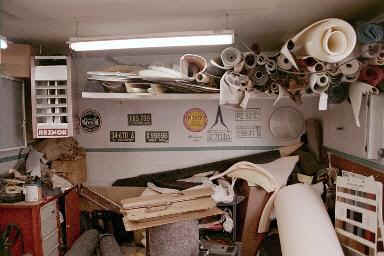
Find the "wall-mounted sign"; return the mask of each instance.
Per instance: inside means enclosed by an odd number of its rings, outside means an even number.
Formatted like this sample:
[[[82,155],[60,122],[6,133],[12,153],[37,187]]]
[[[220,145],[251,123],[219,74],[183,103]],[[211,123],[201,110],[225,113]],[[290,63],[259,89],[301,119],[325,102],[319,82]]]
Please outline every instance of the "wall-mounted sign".
[[[49,129],[43,128],[45,129],[40,128],[38,129],[37,130],[38,136],[53,136],[57,137],[62,136],[67,136],[68,134],[68,129]]]
[[[185,112],[183,119],[184,127],[188,130],[192,132],[199,132],[203,131],[206,126],[207,126],[208,120],[207,116],[205,112],[199,108],[193,108]]]
[[[237,138],[261,138],[262,134],[262,128],[261,126],[249,125],[241,125],[236,127],[236,134]]]
[[[135,131],[110,131],[110,142],[135,142]]]
[[[80,117],[80,124],[82,129],[87,132],[92,133],[97,131],[101,128],[102,122],[101,116],[99,112],[95,110],[91,109],[90,109],[83,112]]]
[[[135,114],[128,114],[128,125],[131,126],[148,126],[152,125],[152,120],[151,113],[139,113]]]
[[[169,143],[169,131],[146,131],[145,134],[145,139],[146,143]]]
[[[261,119],[261,108],[249,108],[245,110],[239,110],[235,111],[235,121],[260,121]]]
[[[210,143],[231,142],[232,138],[231,131],[224,121],[222,113],[220,106],[218,106],[218,108],[216,116],[215,121],[207,133],[207,142]]]

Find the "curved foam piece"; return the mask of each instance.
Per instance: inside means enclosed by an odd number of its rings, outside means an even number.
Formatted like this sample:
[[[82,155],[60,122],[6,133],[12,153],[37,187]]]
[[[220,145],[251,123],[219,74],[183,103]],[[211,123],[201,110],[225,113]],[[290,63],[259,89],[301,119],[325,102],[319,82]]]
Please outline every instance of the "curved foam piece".
[[[356,33],[352,26],[344,20],[333,18],[322,20],[307,27],[290,40],[284,44],[281,50],[282,54],[287,57],[294,67],[299,70],[295,60],[294,56],[299,57],[311,56],[323,62],[334,63],[341,61],[352,53],[356,44]]]
[[[218,63],[214,60],[210,60],[210,63],[214,66],[220,69],[225,70],[229,70],[233,68],[231,67],[229,67],[223,66]]]
[[[225,48],[221,53],[221,59],[223,63],[224,67],[229,67],[233,68],[236,64],[240,63],[242,59],[242,56],[241,51],[236,48],[232,47],[227,47],[229,48]]]
[[[274,201],[274,208],[278,226],[281,248],[283,256],[322,256],[326,255],[339,256],[344,256],[343,252],[330,218],[320,197],[311,186],[303,184],[294,184],[280,189]]]
[[[179,66],[180,64],[180,72],[184,75],[188,77],[195,78],[198,73],[201,73],[206,71],[208,65],[207,60],[203,57],[198,55],[190,54],[184,54],[180,59]]]
[[[362,101],[362,96],[365,95],[369,95],[374,94],[378,95],[380,93],[379,89],[372,86],[368,84],[361,82],[355,82],[350,85],[349,92],[349,97],[351,101],[352,108],[355,121],[357,127],[360,127],[359,115]]]
[[[288,178],[290,174],[293,170],[299,158],[298,156],[291,156],[287,157],[283,157],[269,163],[263,164],[255,164],[248,162],[239,162],[233,165],[228,169],[224,172],[218,175],[211,177],[210,180],[214,180],[224,176],[228,176],[234,178],[239,178],[247,181],[249,186],[253,186],[257,185],[261,187],[268,192],[272,192],[276,190],[287,183]]]

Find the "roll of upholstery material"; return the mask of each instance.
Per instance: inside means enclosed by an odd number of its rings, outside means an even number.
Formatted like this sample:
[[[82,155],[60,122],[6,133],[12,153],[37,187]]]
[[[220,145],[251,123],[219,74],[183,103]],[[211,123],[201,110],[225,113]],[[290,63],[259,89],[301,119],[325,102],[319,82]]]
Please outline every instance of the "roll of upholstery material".
[[[307,66],[307,70],[310,72],[320,72],[325,71],[326,67],[325,66],[322,62],[319,62],[315,63],[315,64],[311,66]]]
[[[348,93],[349,85],[346,83],[342,83],[338,84],[331,84],[328,90],[328,102],[332,104],[339,104],[345,101],[348,97]]]
[[[373,65],[383,66],[384,64],[384,51],[381,51],[379,55],[379,56],[376,57],[368,60],[368,64]]]
[[[341,82],[350,83],[352,83],[357,81],[360,75],[360,71],[357,72],[357,73],[350,75],[343,75],[341,79]]]
[[[245,67],[245,61],[243,60],[241,61],[235,65],[234,66],[233,71],[234,69],[234,72],[238,73],[242,73]]]
[[[261,65],[261,66],[266,64],[268,58],[265,54],[261,53],[257,55],[256,60],[257,65]]]
[[[381,45],[378,43],[371,43],[369,44],[365,44],[360,47],[360,53],[362,57],[367,58],[375,58],[379,56],[381,49]]]
[[[206,71],[206,73],[211,74],[209,75],[215,76],[219,78],[225,73],[226,69],[223,69],[223,64],[222,66],[221,58],[219,57],[214,58],[216,59],[211,60],[208,64]]]
[[[100,246],[101,256],[123,256],[122,251],[121,253],[120,247],[113,235],[103,235],[100,239]]]
[[[365,44],[378,42],[384,40],[384,26],[376,24],[370,23],[364,23],[358,25],[356,30],[357,32],[357,39],[359,43]]]
[[[256,87],[260,87],[263,86],[268,82],[269,78],[268,74],[263,67],[258,67],[255,71],[251,79]]]
[[[265,66],[267,73],[271,75],[272,74],[274,74],[277,70],[277,65],[276,61],[272,59],[268,59],[266,64]]]
[[[330,218],[320,197],[311,186],[303,184],[295,184],[283,188],[279,191],[274,203],[277,222],[278,226],[280,241],[283,256],[322,256],[326,255],[339,256],[344,256],[343,252]]]
[[[250,70],[256,67],[256,58],[257,58],[255,53],[251,52],[247,52],[245,53],[244,54],[244,60],[245,64],[244,62],[245,68],[246,70]]]
[[[381,67],[377,66],[368,66],[364,68],[363,68],[361,72],[360,73],[359,80],[364,82],[373,86],[377,86],[380,82],[384,80],[384,71]]]
[[[190,78],[195,78],[196,74],[201,72],[205,72],[207,68],[208,64],[206,59],[203,57],[198,55],[188,54],[184,54],[180,59],[180,72],[186,76]]]
[[[350,61],[341,65],[339,68],[340,72],[344,75],[348,75],[346,76],[352,75],[356,73],[360,70],[361,63],[356,59],[354,59]]]
[[[284,56],[286,56],[295,68],[298,69],[294,56],[299,57],[311,56],[323,62],[335,63],[341,61],[352,53],[356,44],[356,35],[355,31],[351,25],[345,21],[340,19],[332,18],[319,21],[311,25],[303,30],[290,40],[282,47],[281,52]]]
[[[280,54],[277,59],[277,64],[280,69],[287,70],[291,70],[293,66],[289,60],[288,58],[281,54]]]
[[[310,75],[309,85],[313,93],[320,94],[324,92],[328,89],[329,85],[329,78],[326,74],[321,74],[317,73]]]
[[[72,246],[70,250],[64,255],[67,256],[80,256],[78,255],[85,256],[90,256],[94,255],[95,250],[98,245],[99,239],[99,233],[97,230],[93,229],[85,232],[78,238]]]
[[[359,115],[362,102],[362,96],[365,95],[371,95],[373,94],[378,95],[380,91],[379,90],[379,89],[372,86],[366,83],[360,82],[355,82],[351,84],[349,88],[349,98],[351,102],[353,114],[355,119],[356,125],[358,127],[360,127]]]
[[[210,81],[210,80],[209,76],[201,72],[197,74],[196,77],[196,81],[199,83],[209,83]]]
[[[252,88],[252,83],[248,77],[248,76],[235,73],[231,71],[227,71],[223,76],[220,81],[220,105],[229,105],[235,107],[240,107],[244,100],[246,101],[244,103],[246,106],[247,100],[245,97],[245,91]]]
[[[224,67],[228,67],[233,68],[234,66],[242,61],[242,55],[241,51],[236,48],[232,47],[227,47],[229,48],[225,48],[221,53],[221,59],[224,66]]]

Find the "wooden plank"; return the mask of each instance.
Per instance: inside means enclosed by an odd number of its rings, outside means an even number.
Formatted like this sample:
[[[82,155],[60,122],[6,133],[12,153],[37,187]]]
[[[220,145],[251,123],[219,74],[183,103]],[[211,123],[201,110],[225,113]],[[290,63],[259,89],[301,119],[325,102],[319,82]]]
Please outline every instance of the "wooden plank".
[[[126,211],[122,211],[122,212],[127,220],[132,221],[140,222],[155,218],[173,215],[210,209],[215,207],[216,203],[209,197],[198,199],[187,201],[178,202],[163,206],[158,206],[146,208],[142,208],[134,209]]]
[[[192,212],[183,214],[179,214],[174,216],[163,217],[159,219],[156,219],[145,222],[134,222],[130,221],[125,218],[123,218],[123,220],[126,231],[131,231],[149,228],[149,227],[153,227],[177,222],[204,218],[210,216],[218,215],[223,214],[223,211],[216,207],[211,209],[203,211]]]
[[[66,230],[67,244],[68,248],[71,248],[73,244],[80,235],[80,210],[78,206],[79,204],[79,196],[76,190],[71,190],[65,197],[65,210],[66,226]]]
[[[184,191],[179,192],[181,193],[164,194],[147,196],[143,196],[132,198],[121,200],[121,204],[124,209],[131,209],[145,207],[162,206],[177,202],[186,201],[199,198],[210,197],[213,192],[211,188],[204,188],[202,189]]]

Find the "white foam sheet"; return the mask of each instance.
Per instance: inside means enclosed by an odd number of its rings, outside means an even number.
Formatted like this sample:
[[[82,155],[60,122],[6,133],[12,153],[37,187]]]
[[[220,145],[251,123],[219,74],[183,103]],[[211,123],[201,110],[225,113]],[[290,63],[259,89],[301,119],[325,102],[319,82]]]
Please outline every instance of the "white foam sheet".
[[[275,212],[277,220],[282,253],[283,256],[322,256],[326,255],[339,256],[344,256],[343,252],[330,219],[323,203],[317,193],[309,185],[303,184],[294,184],[281,189],[275,199]]]

